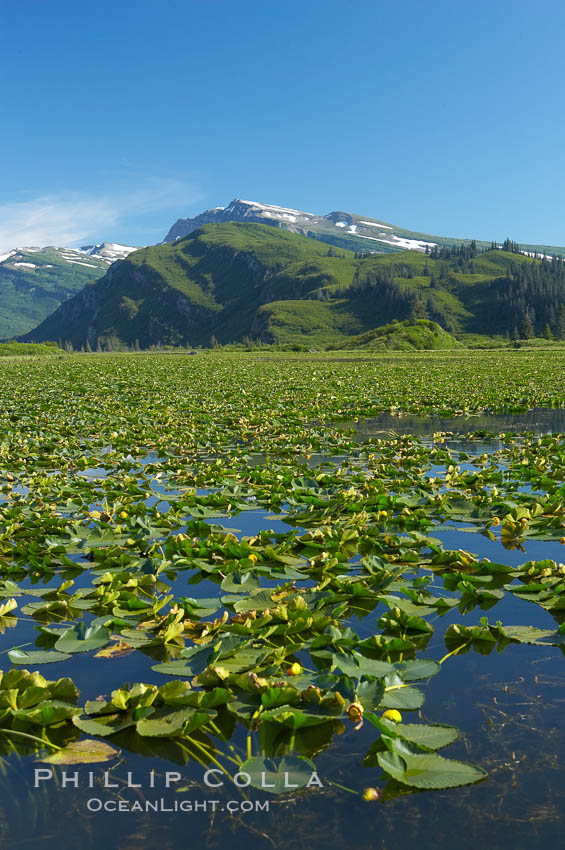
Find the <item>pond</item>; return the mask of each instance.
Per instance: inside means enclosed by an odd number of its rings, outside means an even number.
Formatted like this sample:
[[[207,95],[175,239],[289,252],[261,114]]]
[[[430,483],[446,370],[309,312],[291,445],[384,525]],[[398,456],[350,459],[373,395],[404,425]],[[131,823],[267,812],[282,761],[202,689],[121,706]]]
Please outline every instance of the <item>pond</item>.
[[[137,416],[124,425],[126,405],[111,410],[85,435],[97,407],[99,375],[93,372],[85,397],[97,400],[78,428],[61,412],[64,441],[28,426],[40,450],[19,446],[2,469],[0,653],[4,655],[0,700],[2,846],[47,848],[183,846],[252,848],[446,848],[458,847],[530,848],[558,842],[563,829],[565,741],[561,719],[565,702],[563,522],[565,495],[565,411],[536,407],[525,414],[436,418],[383,415],[311,429],[310,383],[296,390],[296,409],[271,406],[269,418],[254,416],[250,402],[226,411],[226,398],[187,412],[181,390],[144,419],[141,388]],[[130,402],[136,377],[119,379]],[[90,760],[72,746],[88,739]],[[243,363],[240,385],[247,387],[249,364]],[[356,361],[338,363],[341,370],[361,368]],[[364,800],[366,789],[376,789],[377,801]],[[178,439],[171,423],[184,417]]]
[[[425,706],[419,714],[421,720],[455,725],[465,733],[463,739],[451,747],[450,757],[474,761],[489,769],[489,781],[471,787],[428,793],[390,787],[391,800],[375,808],[342,788],[360,788],[374,783],[375,765],[363,754],[370,751],[375,731],[366,723],[357,732],[348,727],[315,762],[323,788],[293,798],[287,805],[259,791],[243,792],[222,774],[210,778],[226,785],[203,790],[204,767],[195,763],[181,764],[159,756],[159,746],[138,754],[124,749],[105,779],[106,765],[50,766],[53,776],[41,772],[38,788],[34,788],[35,770],[48,767],[26,757],[11,756],[1,781],[6,846],[27,846],[33,835],[34,846],[51,848],[80,846],[150,847],[157,840],[167,847],[183,847],[187,831],[198,838],[196,846],[216,846],[227,839],[235,847],[324,847],[379,846],[401,848],[416,840],[421,847],[451,847],[454,833],[465,825],[457,844],[469,849],[488,837],[488,847],[507,847],[507,831],[520,831],[513,847],[540,846],[542,842],[559,840],[565,790],[562,763],[565,758],[565,743],[561,719],[565,700],[564,659],[560,647],[509,645],[501,653],[496,646],[465,651],[446,661],[450,668],[425,684]],[[69,674],[82,692],[94,699],[127,681],[163,682],[151,668],[165,656],[158,651],[148,649],[105,660],[86,652],[68,662],[49,664],[49,679]],[[528,559],[559,558],[559,543],[529,541],[525,552],[504,550],[500,542],[460,531],[439,529],[434,532],[446,549],[465,549],[515,567]],[[508,594],[496,604],[494,619],[551,630],[556,623],[547,611]],[[463,614],[457,607],[433,619],[434,633],[424,652],[425,657],[440,659],[445,655],[444,631],[451,622],[475,624],[478,620],[475,609]],[[188,586],[182,576],[171,584],[179,594],[210,598],[218,591],[217,585],[205,579]],[[387,608],[381,604],[365,615],[347,621],[362,638],[377,632],[376,620]],[[18,643],[33,640],[35,627],[31,622],[18,624]],[[232,518],[234,527],[246,525],[259,520],[258,511]],[[253,805],[269,803],[269,811],[240,811],[244,801]],[[160,807],[145,814],[130,810],[136,802]],[[232,736],[231,746],[245,750],[245,736],[241,733]],[[8,629],[2,643],[14,645]],[[166,788],[167,775],[176,774]],[[438,581],[437,593],[445,593]]]

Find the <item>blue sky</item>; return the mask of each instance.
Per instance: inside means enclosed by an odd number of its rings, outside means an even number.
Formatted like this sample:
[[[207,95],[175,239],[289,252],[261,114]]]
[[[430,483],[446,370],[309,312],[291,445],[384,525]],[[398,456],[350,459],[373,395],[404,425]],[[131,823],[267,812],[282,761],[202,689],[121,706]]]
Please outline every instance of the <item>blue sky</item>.
[[[78,244],[103,239],[132,244],[160,242],[173,221],[238,197],[325,213],[337,209],[349,210],[429,233],[565,245],[564,199],[565,191],[563,5],[553,0],[502,0],[490,1],[341,0],[31,0],[0,0],[1,171],[0,250],[28,244]]]

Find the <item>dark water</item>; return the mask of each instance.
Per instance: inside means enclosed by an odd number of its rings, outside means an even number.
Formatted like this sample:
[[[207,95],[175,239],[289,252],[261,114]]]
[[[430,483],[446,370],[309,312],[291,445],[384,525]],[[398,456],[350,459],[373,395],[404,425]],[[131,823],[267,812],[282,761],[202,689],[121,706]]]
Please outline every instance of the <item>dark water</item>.
[[[531,431],[536,434],[556,433],[565,433],[565,409],[536,408],[519,414],[492,414],[464,415],[447,418],[436,416],[423,417],[411,414],[395,415],[388,413],[354,422],[353,420],[337,423],[336,427],[343,429],[354,429],[355,439],[361,442],[374,437],[384,437],[393,432],[398,435],[410,434],[416,437],[429,437],[438,432],[445,432],[461,435],[479,431],[495,434],[514,432]]]
[[[377,734],[367,722],[356,732],[351,725],[317,756],[316,763],[323,787],[282,799],[250,789],[242,793],[228,778],[220,788],[207,788],[203,781],[204,768],[193,761],[181,765],[159,753],[158,743],[144,755],[123,750],[118,763],[110,762],[109,788],[104,787],[104,765],[66,767],[66,787],[62,768],[53,768],[53,777],[34,787],[34,771],[48,766],[14,754],[0,760],[0,848],[107,848],[125,850],[196,848],[279,848],[283,850],[402,850],[413,847],[423,850],[475,850],[479,845],[494,850],[529,850],[561,846],[565,819],[565,657],[559,647],[512,645],[484,656],[473,649],[446,660],[440,673],[422,685],[426,698],[422,711],[409,713],[407,720],[455,724],[462,732],[460,740],[443,752],[444,756],[479,763],[489,771],[488,780],[477,785],[444,791],[417,792],[381,784],[379,767],[362,766],[363,758]],[[359,441],[391,431],[429,437],[439,430],[461,434],[483,429],[491,433],[530,430],[536,433],[565,432],[565,410],[540,410],[517,416],[486,416],[450,419],[384,416],[355,425]],[[129,681],[163,683],[170,679],[150,668],[164,659],[159,648],[107,660],[94,658],[92,652],[39,669],[50,680],[69,674],[81,690],[81,700],[96,698]],[[475,626],[484,615],[492,622],[555,629],[556,621],[543,609],[509,593],[491,609],[462,612],[457,608],[431,619],[435,631],[421,656],[440,660],[447,653],[443,632],[451,622]],[[448,549],[460,549],[514,566],[531,559],[563,558],[565,550],[559,543],[525,539],[524,550],[505,550],[498,537],[494,542],[474,532],[446,525],[429,531]],[[271,528],[275,533],[290,530],[283,516],[255,510],[224,519],[212,520],[233,528],[238,536]],[[176,594],[202,598],[219,596],[219,586],[209,579],[195,583],[191,571],[171,578]],[[353,617],[351,624],[363,637],[378,632],[377,619],[386,610],[382,604],[361,619]],[[18,644],[35,643],[36,624],[31,621],[17,625]],[[384,800],[366,804],[356,792],[380,784]],[[240,727],[228,743],[245,759],[246,734]],[[130,812],[134,802],[158,804],[160,811]],[[15,644],[9,629],[0,639],[0,654]],[[249,807],[269,801],[269,811],[240,811],[243,803]],[[165,788],[167,771],[181,773],[180,780]],[[76,579],[77,586],[90,584],[90,575]],[[432,587],[446,595],[439,578]],[[182,802],[186,811],[169,811]],[[258,752],[255,733],[251,745]],[[94,476],[107,470],[92,470]]]

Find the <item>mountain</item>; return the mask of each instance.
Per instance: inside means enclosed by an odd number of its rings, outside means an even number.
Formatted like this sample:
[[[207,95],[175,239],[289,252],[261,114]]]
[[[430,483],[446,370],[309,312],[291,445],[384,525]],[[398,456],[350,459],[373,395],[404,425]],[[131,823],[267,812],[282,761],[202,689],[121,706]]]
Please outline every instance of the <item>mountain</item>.
[[[42,248],[30,247],[11,250],[0,254],[0,338],[7,339],[30,330],[58,307],[62,302],[82,289],[87,283],[104,275],[110,264],[132,252],[136,248],[110,243],[75,249],[51,247]]]
[[[334,346],[393,321],[426,318],[440,325],[444,330],[463,338],[465,334],[541,333],[549,324],[550,332],[565,336],[565,262],[558,260],[536,260],[519,252],[515,243],[505,242],[505,249],[480,250],[477,245],[431,248],[428,255],[418,250],[360,256],[282,229],[257,223],[229,222],[205,225],[182,239],[139,250],[111,266],[103,277],[66,301],[35,329],[19,338],[23,341],[54,341],[80,348],[149,347],[153,345],[187,345],[192,346],[256,341],[291,346]]]
[[[100,258],[109,264],[117,260],[124,259],[131,253],[139,249],[133,246],[127,246],[109,242],[105,242],[100,244],[84,246],[78,250],[82,253],[87,254],[92,257]]]
[[[170,242],[183,237],[207,224],[232,222],[261,223],[281,228],[343,248],[354,250],[389,252],[410,248],[424,251],[427,243],[430,247],[437,243],[418,235],[386,223],[345,212],[335,211],[323,216],[283,207],[246,200],[233,199],[227,207],[218,207],[205,211],[194,218],[180,219],[172,226],[164,240]]]
[[[453,246],[457,244],[469,244],[474,240],[432,235],[412,231],[384,221],[343,211],[333,211],[324,216],[294,209],[235,198],[225,207],[217,207],[207,210],[193,218],[178,219],[166,235],[164,242],[171,242],[190,234],[204,225],[236,221],[247,223],[261,223],[284,229],[342,248],[358,252],[376,251],[382,253],[390,253],[411,250],[424,251],[434,246]],[[522,251],[534,254],[565,257],[565,247],[523,244]],[[478,241],[479,248],[488,248],[492,243]]]

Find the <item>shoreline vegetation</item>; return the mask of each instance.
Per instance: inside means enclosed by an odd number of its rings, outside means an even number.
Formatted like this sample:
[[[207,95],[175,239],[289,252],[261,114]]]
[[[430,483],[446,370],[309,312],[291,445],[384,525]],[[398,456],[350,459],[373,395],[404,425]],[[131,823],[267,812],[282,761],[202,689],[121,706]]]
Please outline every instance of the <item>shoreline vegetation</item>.
[[[306,344],[233,343],[222,345],[218,343],[208,346],[189,346],[155,345],[142,349],[120,344],[97,350],[74,349],[70,343],[50,341],[39,343],[27,343],[16,341],[0,342],[0,358],[30,356],[121,354],[182,354],[189,355],[218,353],[267,354],[314,354],[333,358],[351,355],[369,357],[396,356],[400,353],[419,355],[445,353],[461,356],[481,351],[554,351],[565,350],[565,341],[536,337],[511,341],[501,338],[492,338],[469,335],[457,338],[443,332],[439,326],[425,319],[414,322],[393,322],[354,338],[347,343],[320,348],[312,347]]]
[[[328,361],[351,360],[369,361],[395,359],[401,354],[408,357],[422,357],[432,359],[438,356],[459,358],[491,353],[513,353],[518,355],[535,352],[544,353],[565,351],[565,343],[556,342],[552,343],[529,341],[519,345],[495,346],[480,346],[472,348],[442,349],[416,349],[396,351],[390,351],[358,349],[329,349],[325,350],[288,348],[267,345],[250,348],[242,348],[226,345],[212,349],[206,348],[198,349],[171,347],[166,346],[139,350],[118,350],[89,352],[83,351],[68,351],[55,344],[18,344],[18,348],[0,343],[0,360],[32,359],[42,359],[49,357],[107,358],[117,356],[151,356],[166,355],[214,357],[220,355],[244,355],[259,356],[263,358],[282,357],[289,359],[315,358]]]
[[[34,343],[24,343],[13,341],[0,343],[0,358],[30,356],[40,357],[47,356],[62,355],[66,353],[56,342]]]

